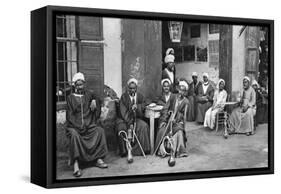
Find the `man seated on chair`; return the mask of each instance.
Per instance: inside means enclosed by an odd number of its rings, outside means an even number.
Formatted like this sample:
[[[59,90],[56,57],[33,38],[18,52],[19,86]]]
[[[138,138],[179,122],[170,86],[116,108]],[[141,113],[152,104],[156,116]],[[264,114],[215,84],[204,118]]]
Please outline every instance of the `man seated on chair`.
[[[223,111],[227,97],[227,92],[224,90],[225,82],[223,79],[220,79],[217,86],[217,90],[215,91],[213,100],[213,104],[207,111],[205,115],[204,123],[204,127],[209,127],[210,129],[214,129],[215,124],[216,114],[221,111]]]
[[[172,95],[174,95],[171,91],[171,84],[172,84],[170,80],[166,78],[161,81],[162,88],[162,92],[160,96],[156,99],[156,102],[158,105],[165,106],[167,102],[168,102]]]
[[[167,151],[166,153],[165,143],[163,140],[166,135],[170,134],[172,138],[173,145],[171,149],[173,149],[173,154],[174,152],[176,157],[182,157],[187,156],[186,144],[187,140],[185,130],[185,124],[187,111],[189,104],[188,100],[185,96],[185,93],[188,89],[188,84],[184,81],[179,81],[179,93],[171,95],[170,98],[167,102],[162,111],[159,120],[159,124],[160,122],[159,128],[156,139],[156,150],[157,155],[164,157],[168,155]],[[173,120],[169,123],[168,123],[171,114],[175,115]]]
[[[256,93],[254,89],[250,86],[250,78],[246,76],[243,79],[243,92],[242,97],[239,104],[239,107],[235,108],[232,112],[230,116],[228,121],[229,127],[229,133],[240,133],[248,135],[254,134],[254,117],[256,113]]]
[[[199,86],[198,90],[197,101],[197,109],[196,122],[203,124],[206,111],[212,106],[214,93],[214,89],[210,83],[209,81],[209,77],[207,73],[203,73],[203,83]]]
[[[74,170],[73,174],[76,178],[82,175],[82,173],[79,166],[80,162],[90,162],[94,161],[97,167],[102,168],[107,168],[107,164],[102,160],[106,155],[108,151],[107,147],[106,138],[103,128],[102,128],[97,125],[97,121],[100,116],[101,110],[100,103],[97,97],[93,93],[88,90],[84,88],[85,81],[83,73],[76,73],[73,78],[74,87],[75,89],[74,93],[70,94],[67,99],[67,126],[66,133],[70,140],[70,160],[71,164],[74,164]]]
[[[145,154],[150,152],[149,129],[148,125],[143,119],[145,108],[147,104],[145,100],[143,95],[137,91],[138,81],[134,78],[130,78],[127,83],[127,92],[123,93],[120,99],[119,105],[118,118],[116,122],[117,126],[116,128],[117,130],[120,154],[122,158],[127,155],[127,159],[128,163],[133,163],[133,155],[143,155],[142,150]],[[128,134],[135,131],[137,138],[134,138],[134,142],[127,142],[129,136],[134,134]],[[137,143],[138,139],[141,146]]]

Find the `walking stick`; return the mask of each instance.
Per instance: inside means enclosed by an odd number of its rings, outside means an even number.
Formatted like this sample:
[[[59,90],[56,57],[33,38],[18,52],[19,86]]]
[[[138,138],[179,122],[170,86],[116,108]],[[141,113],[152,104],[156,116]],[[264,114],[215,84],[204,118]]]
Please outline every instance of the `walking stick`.
[[[134,123],[132,133],[133,131],[133,137],[132,142],[134,142],[134,138],[135,138],[139,146],[141,151],[144,158],[146,158],[146,155],[138,138],[135,132],[136,127],[137,125],[137,121],[136,110],[133,110],[134,116]],[[136,94],[133,94],[133,98],[135,95]],[[135,100],[134,103],[135,104],[136,104]]]
[[[142,145],[141,145],[139,140],[135,132],[135,129],[136,123],[135,123],[133,131],[133,137],[135,137],[138,144],[141,150],[143,157],[146,158],[146,155],[142,147]]]
[[[168,129],[169,126],[174,119],[175,115],[176,114],[171,111],[170,113],[171,113],[170,117],[166,126],[165,125],[165,130],[156,148],[154,151],[153,155],[155,155],[161,144],[163,140],[166,135],[166,133]]]

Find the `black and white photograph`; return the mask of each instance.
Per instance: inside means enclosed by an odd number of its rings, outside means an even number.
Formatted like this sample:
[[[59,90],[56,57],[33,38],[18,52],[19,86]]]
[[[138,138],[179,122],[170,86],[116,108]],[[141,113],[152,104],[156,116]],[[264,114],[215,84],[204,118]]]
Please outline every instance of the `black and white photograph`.
[[[267,26],[203,22],[174,19],[168,20],[131,18],[105,17],[71,14],[55,14],[55,90],[56,108],[55,175],[57,180],[146,175],[218,171],[227,170],[269,168],[269,94],[270,65],[269,54],[269,30]]]

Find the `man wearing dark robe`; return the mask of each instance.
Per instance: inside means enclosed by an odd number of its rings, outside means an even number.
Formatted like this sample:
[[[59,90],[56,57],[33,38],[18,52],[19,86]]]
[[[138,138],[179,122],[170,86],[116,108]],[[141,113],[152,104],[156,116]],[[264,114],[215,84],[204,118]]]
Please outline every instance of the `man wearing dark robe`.
[[[185,131],[186,115],[189,105],[188,99],[184,95],[188,88],[188,84],[184,81],[179,81],[179,94],[172,94],[162,110],[161,115],[159,119],[159,124],[160,122],[159,128],[156,139],[156,151],[157,155],[164,157],[172,153],[167,153],[164,142],[164,136],[170,135],[171,140],[173,144],[171,149],[176,157],[183,157],[188,156],[186,146],[187,139]],[[168,122],[171,111],[175,115],[173,120],[169,124]]]
[[[212,106],[213,102],[214,93],[214,89],[210,83],[209,82],[209,77],[207,73],[204,73],[203,76],[203,83],[199,86],[198,90],[197,101],[197,109],[196,118],[196,122],[203,124],[205,118],[205,114],[208,109]]]
[[[70,94],[67,99],[67,129],[66,133],[70,140],[70,145],[69,149],[70,157],[70,161],[74,166],[74,170],[73,174],[76,178],[82,175],[82,173],[79,167],[79,162],[94,162],[97,167],[102,168],[107,168],[107,164],[102,160],[106,155],[108,151],[107,147],[106,138],[103,128],[102,128],[97,125],[97,121],[99,117],[101,112],[99,99],[91,92],[84,88],[85,79],[83,73],[76,73],[73,78],[73,81],[75,89],[74,93]]]
[[[198,89],[201,84],[203,84],[199,81],[198,80],[198,76],[197,72],[193,72],[192,75],[192,80],[193,80],[189,85],[188,93],[187,97],[189,101],[190,105],[190,108],[188,109],[187,116],[187,121],[195,121],[196,116],[197,112],[197,106],[196,97],[198,94]]]
[[[127,82],[127,92],[123,93],[120,99],[119,106],[119,113],[118,118],[116,122],[117,126],[117,132],[119,141],[119,149],[121,157],[128,155],[128,163],[134,162],[133,161],[132,155],[142,155],[141,147],[145,153],[150,153],[149,129],[147,123],[143,120],[146,103],[144,98],[142,94],[137,91],[137,85],[138,83],[136,79],[132,78]],[[134,142],[130,142],[125,141],[127,137],[123,133],[119,133],[122,131],[126,132],[127,135],[129,135],[128,132],[129,129],[135,130],[135,133],[141,145],[139,145],[135,137]]]
[[[160,96],[158,96],[157,100],[156,98],[156,102],[158,105],[165,106],[166,104],[169,100],[172,94],[170,90],[171,90],[171,82],[170,80],[166,78],[161,81],[162,88],[162,92]]]
[[[164,61],[167,65],[167,66],[162,72],[162,80],[165,79],[169,79],[171,82],[171,92],[173,93],[177,93],[177,91],[176,87],[178,83],[177,79],[175,77],[175,65],[174,61],[175,59],[174,55],[166,55]]]

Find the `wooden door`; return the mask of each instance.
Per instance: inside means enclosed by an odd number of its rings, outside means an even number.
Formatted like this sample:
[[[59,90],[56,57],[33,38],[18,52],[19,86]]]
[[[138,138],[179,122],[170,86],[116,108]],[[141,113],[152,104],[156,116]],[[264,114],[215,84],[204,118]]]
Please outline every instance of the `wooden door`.
[[[233,30],[233,26],[231,25],[220,25],[220,29],[219,48],[219,77],[225,80],[226,85],[225,87],[228,93],[230,93],[232,90],[232,42]]]
[[[132,77],[136,78],[139,83],[139,90],[144,96],[148,98],[153,99],[160,94],[161,90],[161,85],[162,61],[161,56],[162,54],[161,21],[143,20],[124,19],[122,22],[122,81],[123,93],[126,88],[127,80]]]
[[[101,97],[103,96],[104,78],[104,62],[103,47],[102,18],[98,17],[78,16],[78,27],[79,49],[79,60],[78,71],[84,73],[86,81],[86,87],[91,90],[93,90],[93,92]]]
[[[259,54],[260,36],[260,27],[248,26],[246,29],[246,40],[245,38],[246,44],[246,59],[245,74],[249,76],[252,80],[257,78],[259,67],[258,69],[259,61]]]

